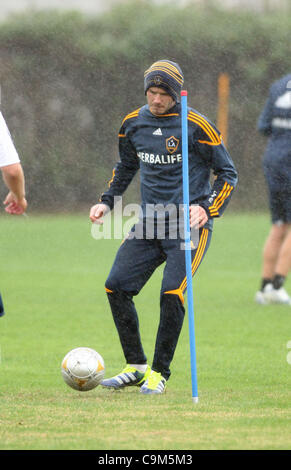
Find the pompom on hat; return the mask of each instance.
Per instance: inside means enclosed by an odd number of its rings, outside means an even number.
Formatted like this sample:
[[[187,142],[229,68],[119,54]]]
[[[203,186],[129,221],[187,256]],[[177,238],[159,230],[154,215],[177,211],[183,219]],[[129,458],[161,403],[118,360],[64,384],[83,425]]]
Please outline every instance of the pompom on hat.
[[[184,81],[183,73],[180,67],[177,63],[167,60],[161,60],[154,63],[145,71],[144,78],[144,88],[145,94],[150,87],[162,87],[178,104],[180,101],[180,96]]]

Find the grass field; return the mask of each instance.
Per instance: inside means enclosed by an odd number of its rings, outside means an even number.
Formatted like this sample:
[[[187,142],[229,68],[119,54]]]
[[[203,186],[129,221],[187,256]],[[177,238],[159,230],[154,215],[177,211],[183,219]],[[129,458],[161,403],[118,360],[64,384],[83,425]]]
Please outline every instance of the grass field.
[[[291,338],[291,306],[259,306],[252,301],[260,279],[262,245],[269,228],[269,215],[236,215],[229,213],[216,222],[211,246],[194,282],[194,294],[199,404],[192,404],[189,350],[188,323],[186,318],[172,367],[172,376],[168,384],[167,393],[161,396],[142,396],[137,388],[116,392],[108,391],[98,387],[89,393],[71,390],[63,381],[60,371],[61,360],[69,350],[81,345],[95,348],[105,359],[107,377],[120,371],[124,361],[104,290],[104,284],[120,240],[93,240],[87,214],[79,215],[33,216],[13,218],[2,214],[0,220],[1,290],[7,313],[0,321],[1,362],[0,367],[0,449],[46,450],[108,449],[115,450],[276,449],[291,449],[291,365],[286,361]],[[159,293],[162,271],[160,267],[136,300],[145,352],[151,362],[159,314]],[[285,287],[291,292],[290,278]]]

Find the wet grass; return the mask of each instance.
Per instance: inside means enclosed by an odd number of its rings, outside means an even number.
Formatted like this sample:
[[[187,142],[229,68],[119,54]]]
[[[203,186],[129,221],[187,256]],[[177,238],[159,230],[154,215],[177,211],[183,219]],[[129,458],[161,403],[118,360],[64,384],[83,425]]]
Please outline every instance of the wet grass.
[[[291,449],[291,366],[287,361],[287,344],[291,339],[291,307],[277,306],[260,307],[252,301],[259,284],[262,246],[269,227],[268,215],[228,214],[221,220],[217,221],[211,246],[194,282],[194,294],[199,404],[192,404],[188,328],[186,318],[172,366],[172,375],[165,395],[157,397],[143,397],[137,388],[112,393],[99,387],[89,392],[75,392],[63,382],[60,372],[61,360],[70,349],[79,346],[93,347],[104,357],[107,376],[117,373],[125,363],[104,291],[104,284],[120,240],[94,240],[90,233],[91,227],[86,215],[31,216],[18,219],[1,215],[1,289],[7,313],[0,321],[1,349],[0,378],[0,449],[55,449],[167,450],[194,449]],[[144,346],[151,362],[159,313],[159,293],[162,271],[160,267],[136,300]],[[285,287],[291,290],[289,279]]]

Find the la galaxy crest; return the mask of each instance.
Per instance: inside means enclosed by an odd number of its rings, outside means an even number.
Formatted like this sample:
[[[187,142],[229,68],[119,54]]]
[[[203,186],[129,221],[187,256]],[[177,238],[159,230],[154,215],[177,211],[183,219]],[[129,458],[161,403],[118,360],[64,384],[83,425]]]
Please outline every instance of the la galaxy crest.
[[[173,136],[172,136],[167,139],[166,140],[166,145],[167,151],[171,154],[172,154],[177,151],[179,144],[179,139]]]

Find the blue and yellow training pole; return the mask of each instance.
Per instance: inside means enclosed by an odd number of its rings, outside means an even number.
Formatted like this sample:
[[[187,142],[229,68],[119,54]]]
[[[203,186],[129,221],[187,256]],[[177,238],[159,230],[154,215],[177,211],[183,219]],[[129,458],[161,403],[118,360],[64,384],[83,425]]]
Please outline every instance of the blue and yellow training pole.
[[[192,282],[192,269],[191,246],[190,217],[189,219],[189,175],[188,152],[188,124],[187,117],[188,113],[187,98],[187,91],[182,89],[181,96],[182,113],[181,117],[182,131],[182,166],[183,188],[184,220],[185,255],[186,269],[187,291],[188,314],[190,349],[191,370],[192,390],[192,400],[194,403],[198,403],[198,389],[197,378],[196,355],[195,335],[194,314],[193,289]]]

